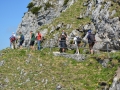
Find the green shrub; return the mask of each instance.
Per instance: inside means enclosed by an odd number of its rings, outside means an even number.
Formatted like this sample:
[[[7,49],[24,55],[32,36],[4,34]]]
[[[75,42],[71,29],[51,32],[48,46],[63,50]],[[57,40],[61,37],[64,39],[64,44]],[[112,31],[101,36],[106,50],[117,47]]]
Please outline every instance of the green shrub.
[[[116,59],[114,59],[111,61],[112,65],[117,65],[118,64],[118,60]]]
[[[37,12],[41,9],[41,5],[40,7],[33,7],[31,10],[32,13],[36,15],[39,13]]]
[[[27,8],[30,9],[35,5],[31,2],[31,3],[28,4]]]
[[[46,3],[45,4],[45,8],[44,9],[46,10],[51,7],[53,7],[53,5],[52,5],[48,2]]]
[[[69,0],[64,0],[64,4],[62,5],[67,5],[67,4]]]
[[[111,53],[111,58],[113,59],[117,59],[120,63],[120,52],[116,52],[118,53]]]

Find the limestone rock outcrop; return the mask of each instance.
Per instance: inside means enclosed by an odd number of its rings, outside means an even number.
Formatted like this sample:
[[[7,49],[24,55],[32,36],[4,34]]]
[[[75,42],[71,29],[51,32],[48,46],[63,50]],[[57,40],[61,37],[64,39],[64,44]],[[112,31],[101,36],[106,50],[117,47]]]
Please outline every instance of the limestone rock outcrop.
[[[28,8],[28,12],[24,13],[24,16],[22,17],[22,21],[19,25],[17,29],[17,33],[15,34],[19,35],[19,32],[22,32],[25,36],[25,41],[29,41],[30,37],[29,34],[30,36],[30,31],[37,32],[35,31],[39,29],[38,28],[42,25],[48,24],[52,22],[55,18],[60,16],[61,12],[63,12],[68,8],[75,2],[77,1],[75,0],[70,0],[67,2],[68,3],[64,5],[64,0],[33,0],[29,3],[33,3],[34,6],[32,7],[41,7],[37,14],[38,15],[33,14]],[[43,35],[45,34],[41,32]],[[48,4],[50,5],[47,5]]]

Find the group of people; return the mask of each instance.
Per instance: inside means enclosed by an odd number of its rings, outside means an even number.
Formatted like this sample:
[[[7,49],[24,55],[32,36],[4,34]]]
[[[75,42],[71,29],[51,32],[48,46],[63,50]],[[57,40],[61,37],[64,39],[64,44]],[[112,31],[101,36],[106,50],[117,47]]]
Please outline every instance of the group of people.
[[[89,45],[89,52],[92,54],[94,54],[93,47],[95,43],[96,39],[95,41],[95,34],[91,33],[91,29],[89,29],[85,38],[87,41],[88,42],[84,42],[85,44],[88,43]],[[63,30],[61,34],[59,39],[60,43],[60,52],[63,53],[64,53],[67,48],[66,39],[67,39],[67,35],[65,31]],[[79,48],[82,40],[77,34],[73,39],[74,43],[77,47],[76,48],[76,54],[79,54]]]
[[[37,40],[37,49],[40,50],[41,48],[41,42],[42,36],[40,32],[38,31],[36,36],[33,32],[34,31],[30,31],[30,41],[29,45],[32,50],[35,50],[34,43],[35,45],[35,40]],[[15,34],[14,32],[10,38],[10,44],[11,48],[15,49],[16,47],[16,45],[14,44],[19,43],[19,45],[18,45],[21,50],[22,48],[22,46],[25,40],[24,36],[21,31],[20,33],[19,31],[19,35],[18,39],[15,35]],[[64,53],[67,48],[66,39],[67,41],[67,35],[65,31],[63,30],[59,38],[60,50],[61,53]],[[93,54],[94,52],[93,51],[93,47],[95,43],[95,34],[92,34],[90,29],[89,31],[88,29],[87,36],[85,38],[88,40],[90,53]],[[78,35],[73,38],[74,43],[77,47],[76,48],[76,54],[79,54],[79,50],[80,44],[82,39],[81,39]]]
[[[24,42],[25,42],[25,38],[23,34],[21,33],[23,32],[19,32],[19,36],[17,37],[13,31],[11,38],[10,36],[10,46],[13,50],[14,49],[17,47],[17,43],[18,43],[18,47],[21,49],[24,48],[22,47]],[[34,43],[35,45],[35,41],[37,41],[37,49],[40,50],[41,49],[40,45],[41,47],[40,41],[41,43],[42,36],[40,32],[38,31],[36,36],[33,32],[34,31],[30,31],[30,41],[29,45],[32,50],[35,50]]]

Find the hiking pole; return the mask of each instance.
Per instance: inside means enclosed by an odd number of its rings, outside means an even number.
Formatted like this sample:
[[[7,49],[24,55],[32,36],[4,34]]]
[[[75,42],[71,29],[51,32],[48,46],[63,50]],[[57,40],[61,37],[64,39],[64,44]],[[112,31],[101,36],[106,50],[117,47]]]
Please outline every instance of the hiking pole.
[[[109,51],[108,43],[108,41],[107,43],[106,47],[107,45],[107,50],[108,58],[110,58],[109,53],[108,49]]]
[[[52,49],[51,42],[52,44],[52,39],[50,39],[50,53]]]
[[[77,44],[76,43],[77,48],[76,49],[76,54],[80,55],[79,54],[79,48]]]

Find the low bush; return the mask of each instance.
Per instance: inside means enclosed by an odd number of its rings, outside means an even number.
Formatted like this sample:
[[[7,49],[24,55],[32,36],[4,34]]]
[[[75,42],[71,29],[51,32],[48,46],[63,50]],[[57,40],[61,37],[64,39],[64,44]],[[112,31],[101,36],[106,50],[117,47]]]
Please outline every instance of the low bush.
[[[64,0],[64,4],[62,5],[66,5],[67,4],[69,0]]]
[[[44,9],[46,10],[51,7],[53,7],[53,5],[48,2],[46,3],[45,4],[45,8]]]
[[[36,15],[39,13],[37,12],[41,9],[41,5],[40,7],[33,7],[31,10],[32,13]]]
[[[35,5],[31,2],[31,3],[28,4],[27,8],[30,9]]]

